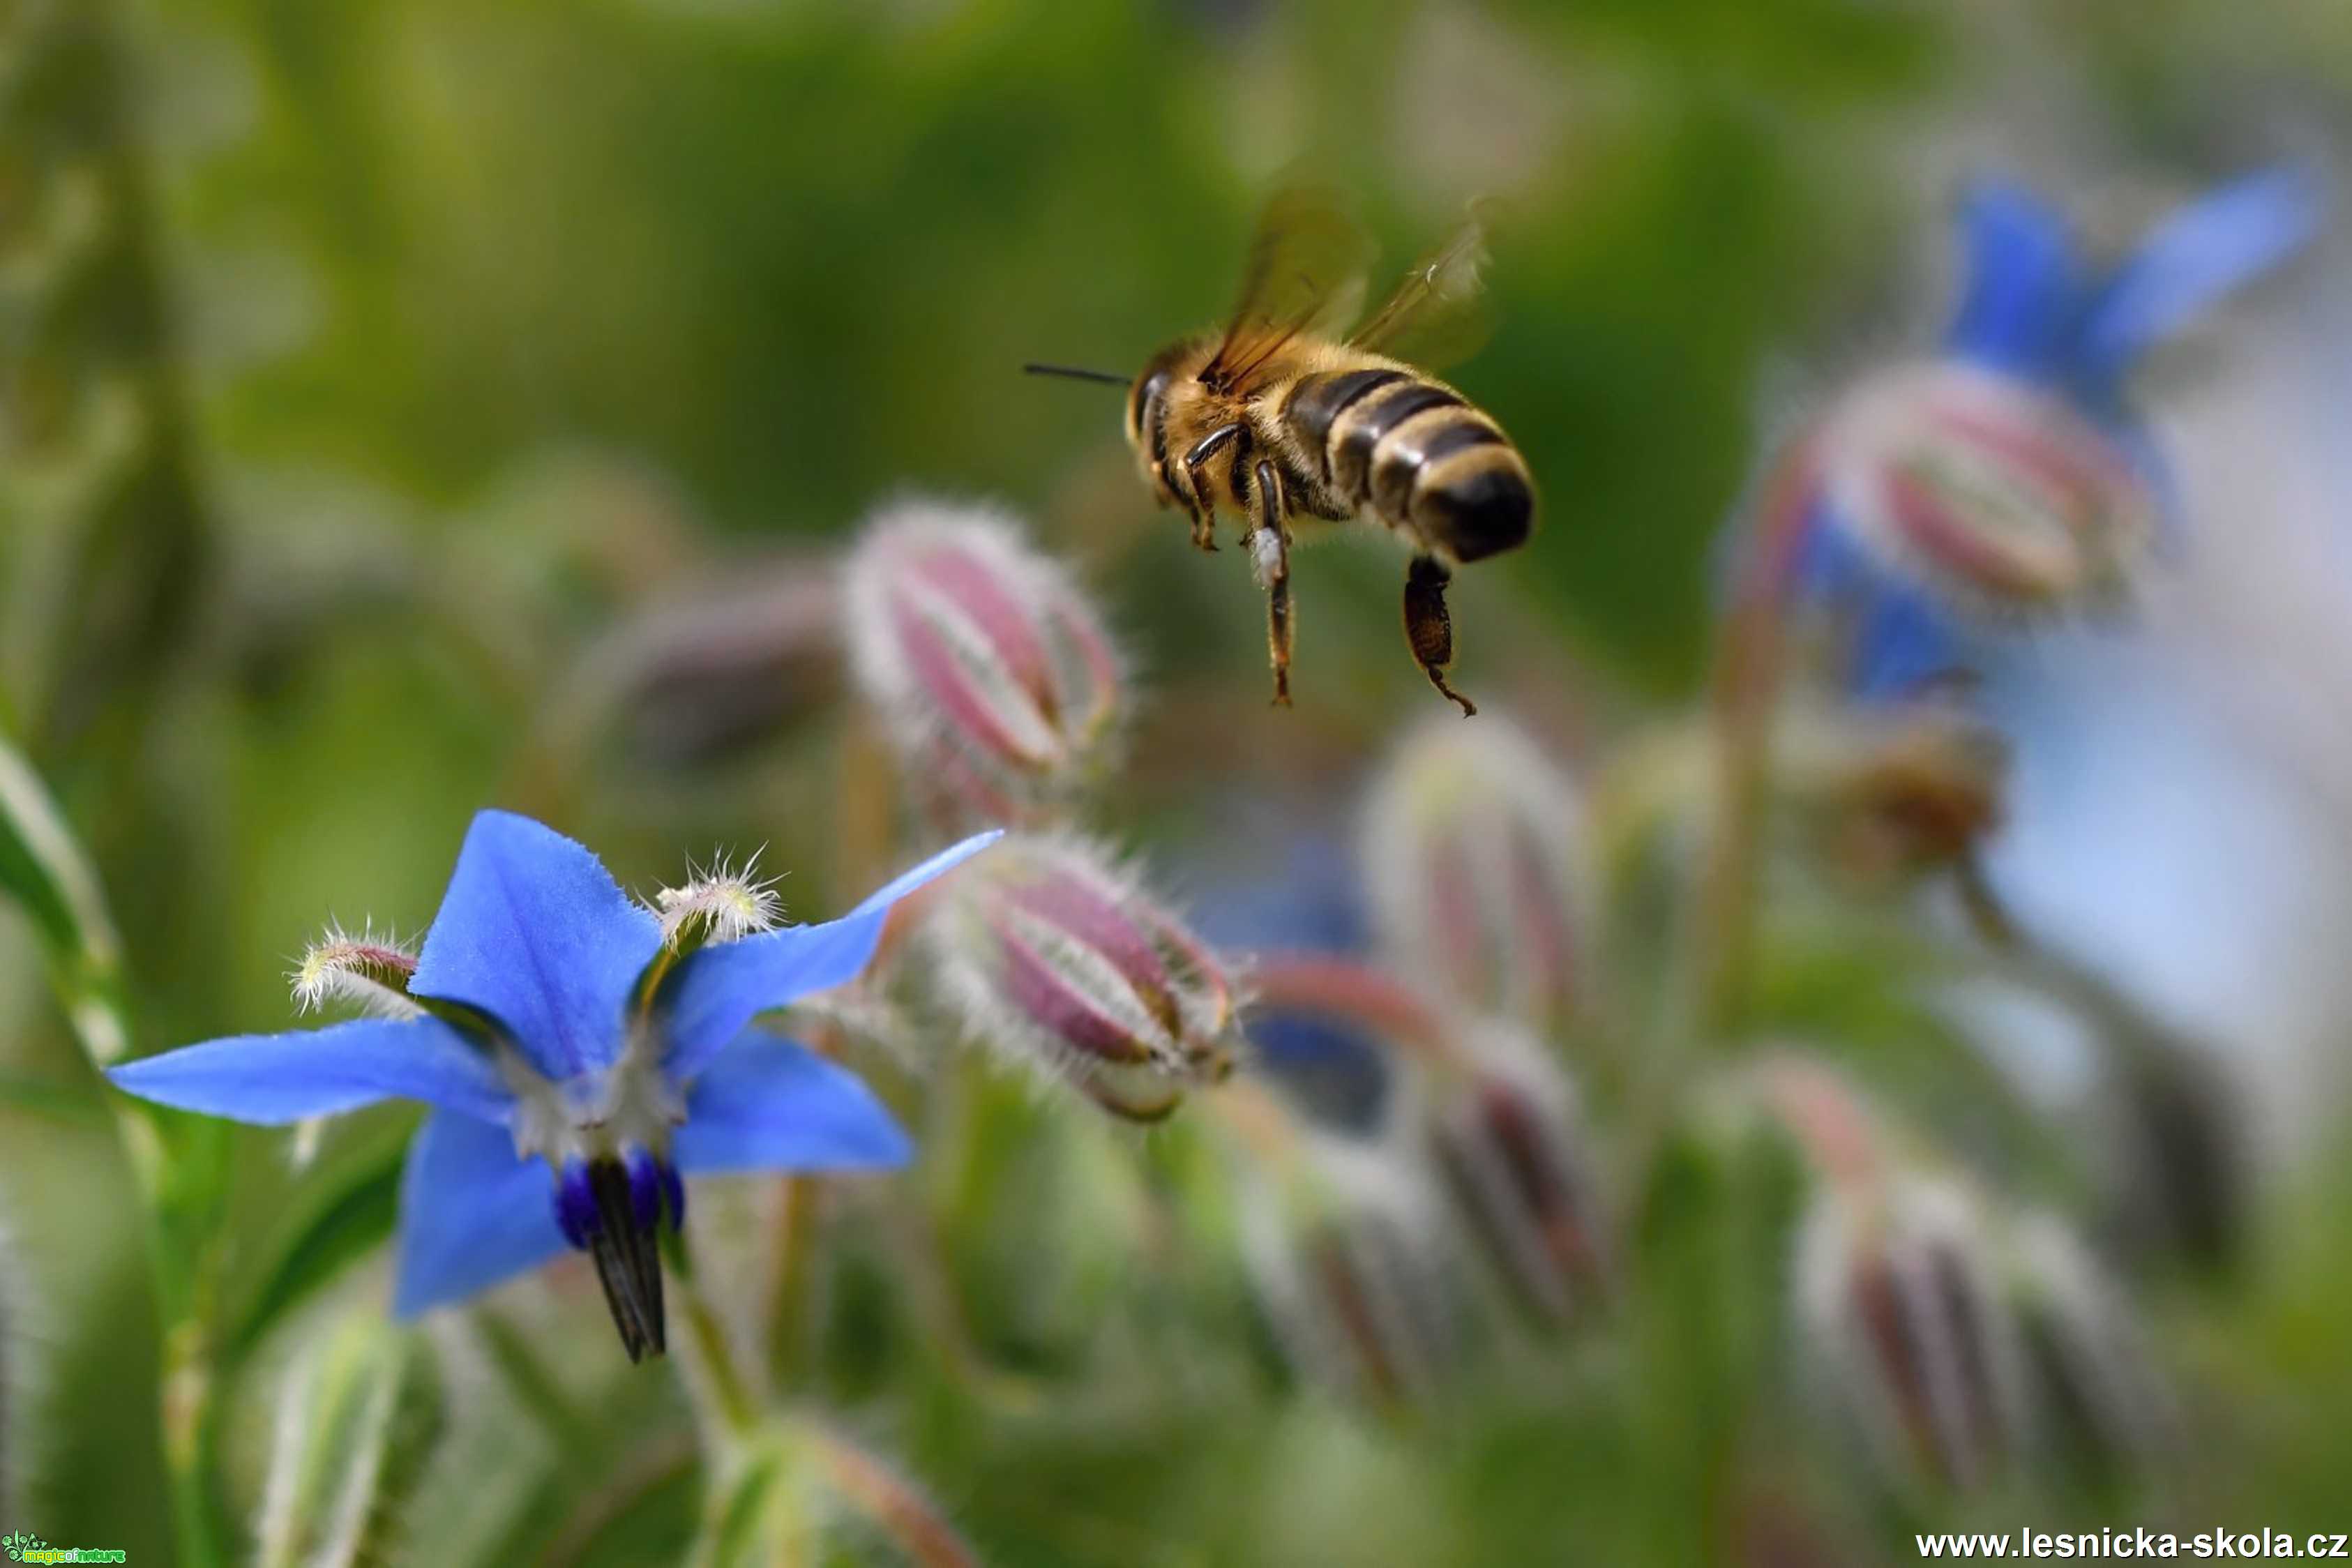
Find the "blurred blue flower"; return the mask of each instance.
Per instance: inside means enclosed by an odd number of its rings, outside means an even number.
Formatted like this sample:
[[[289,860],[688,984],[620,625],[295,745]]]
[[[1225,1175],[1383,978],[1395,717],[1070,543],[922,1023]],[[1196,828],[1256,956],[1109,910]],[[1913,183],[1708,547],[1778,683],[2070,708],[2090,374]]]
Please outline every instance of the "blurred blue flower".
[[[1298,811],[1286,810],[1244,824],[1242,848],[1198,902],[1200,930],[1219,949],[1249,958],[1262,954],[1368,955],[1372,936],[1358,873],[1347,841],[1309,823]],[[1318,1012],[1253,1003],[1244,1012],[1244,1025],[1257,1067],[1276,1078],[1297,1100],[1320,1118],[1340,1128],[1364,1130],[1378,1123],[1390,1089],[1381,1048],[1359,1029]]]
[[[1966,278],[1937,359],[1870,376],[1840,402],[1818,434],[1821,470],[1811,503],[1790,520],[1797,537],[1759,543],[1773,554],[1789,598],[1839,627],[1846,688],[1860,697],[1895,696],[1970,668],[1972,621],[2081,602],[2107,587],[2156,524],[2170,525],[2169,483],[2148,433],[2129,406],[2124,380],[2140,357],[2235,289],[2285,261],[2315,234],[2321,195],[2305,172],[2278,167],[2238,180],[2173,212],[2113,266],[2089,264],[2061,213],[2030,191],[2004,182],[1984,182],[1969,192],[1960,212]]]
[[[918,866],[832,923],[771,930],[691,948],[625,892],[587,848],[526,817],[488,810],[476,816],[407,986],[401,1016],[356,1019],[313,1031],[214,1040],[118,1067],[110,1075],[121,1089],[165,1105],[267,1125],[346,1111],[388,1098],[417,1099],[433,1108],[410,1150],[402,1186],[395,1310],[404,1316],[471,1295],[571,1247],[590,1250],[630,1358],[665,1348],[657,1228],[683,1220],[681,1173],[884,1167],[904,1163],[910,1146],[887,1112],[855,1076],[790,1041],[748,1028],[754,1016],[854,979],[868,963],[894,902],[985,847],[995,835],[975,837]]]

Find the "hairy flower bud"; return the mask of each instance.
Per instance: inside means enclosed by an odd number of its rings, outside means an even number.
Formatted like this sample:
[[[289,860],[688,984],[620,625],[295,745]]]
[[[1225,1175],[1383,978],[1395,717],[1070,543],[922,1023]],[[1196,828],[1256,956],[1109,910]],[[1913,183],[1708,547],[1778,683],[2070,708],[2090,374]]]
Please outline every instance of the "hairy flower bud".
[[[2093,1476],[2104,1478],[2145,1466],[2170,1447],[2174,1433],[2174,1410],[2129,1300],[2066,1226],[2053,1215],[2036,1214],[2013,1226],[2008,1256],[2008,1284],[2021,1329],[2027,1373],[2043,1428],[2062,1455]]]
[[[1430,1082],[1430,1131],[1437,1163],[1454,1198],[1518,1301],[1545,1327],[1561,1327],[1610,1292],[1612,1267],[1608,1223],[1574,1091],[1535,1043],[1506,1026],[1489,1025],[1464,1040],[1470,1071],[1444,1075]]]
[[[881,715],[918,803],[948,826],[1044,825],[1058,820],[1103,768],[1115,734],[1124,687],[1120,661],[1092,606],[1059,566],[1028,546],[1013,520],[989,508],[918,500],[889,507],[868,523],[845,570],[845,626],[855,682]]]
[[[1474,724],[1425,721],[1408,731],[1374,784],[1362,816],[1360,858],[1382,950],[1398,970],[1439,995],[1485,1014],[1514,1018],[1541,1030],[1556,1027],[1570,1016],[1580,981],[1588,888],[1579,794],[1532,738],[1502,716],[1489,713]]]
[[[1303,1376],[1349,1397],[1382,1406],[1425,1398],[1444,1382],[1456,1358],[1458,1325],[1435,1201],[1419,1167],[1396,1142],[1340,1137],[1309,1129],[1289,1117],[1271,1097],[1243,1083],[1216,1096],[1227,1129],[1238,1134],[1244,1256],[1251,1279],[1286,1357]]]
[[[1175,1110],[1189,1085],[1220,1080],[1231,1068],[1232,984],[1210,950],[1097,847],[1067,837],[1009,837],[948,887],[924,929],[942,987],[975,1037],[1051,1071],[1117,1115],[1138,1121],[1158,1121]]]
[[[1864,379],[1831,412],[1819,447],[1828,497],[1858,544],[1882,562],[1908,573],[1955,606],[1995,613],[2045,611],[2076,605],[2116,587],[2156,533],[2154,498],[2115,442],[2060,397],[2010,376],[1954,359],[1893,368]]]
[[[684,771],[724,762],[784,737],[835,703],[845,685],[837,585],[830,567],[811,560],[735,563],[724,583],[667,597],[621,622],[585,651],[562,687],[551,726],[553,739],[575,754],[608,743],[623,757],[656,769]],[[566,765],[592,766],[566,756]]]
[[[355,935],[332,923],[309,948],[289,977],[295,1006],[301,1014],[341,1007],[362,1016],[396,1019],[420,1017],[425,1009],[409,995],[409,984],[419,961],[412,946],[390,933],[378,936],[371,921]],[[295,1168],[307,1167],[319,1152],[328,1118],[313,1116],[297,1123],[289,1151]]]
[[[1286,1038],[1335,1037],[1379,1065],[1383,1084],[1376,1126],[1396,1129],[1425,1148],[1466,1228],[1521,1305],[1546,1328],[1564,1325],[1610,1289],[1612,1240],[1573,1089],[1538,1043],[1517,1026],[1502,1020],[1468,1020],[1434,1005],[1381,970],[1345,958],[1297,954],[1262,956],[1252,973],[1251,1037],[1271,1041],[1259,1058],[1288,1087],[1296,1076],[1284,1058]]]
[[[411,946],[392,934],[377,935],[371,921],[355,935],[334,924],[309,948],[289,978],[298,1011],[307,1013],[339,1005],[373,1017],[416,1017],[424,1010],[409,997],[408,987],[418,960]]]
[[[1798,1237],[1795,1262],[1798,1320],[1807,1360],[1825,1403],[1847,1424],[1864,1449],[1902,1474],[1924,1476],[1963,1490],[1984,1484],[2014,1458],[2023,1422],[2021,1350],[2015,1327],[1990,1261],[1983,1222],[1970,1195],[1953,1184],[1906,1175],[1862,1190],[1831,1187],[1821,1189]]]
[[[737,870],[723,855],[714,859],[706,870],[690,868],[688,881],[680,888],[663,888],[656,894],[655,910],[661,922],[665,945],[675,953],[684,953],[709,944],[731,942],[777,925],[782,911],[773,880],[757,877],[757,853]]]

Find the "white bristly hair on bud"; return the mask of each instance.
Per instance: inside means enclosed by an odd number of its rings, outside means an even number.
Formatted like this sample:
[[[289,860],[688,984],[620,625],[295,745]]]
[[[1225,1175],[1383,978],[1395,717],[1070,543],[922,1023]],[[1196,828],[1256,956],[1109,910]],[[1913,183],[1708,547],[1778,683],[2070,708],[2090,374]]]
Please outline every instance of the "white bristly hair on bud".
[[[422,1009],[407,996],[406,984],[417,963],[412,946],[389,932],[378,936],[370,921],[356,935],[331,922],[320,939],[310,945],[289,977],[297,1010],[308,1014],[339,1003],[371,1016],[406,1018],[420,1016]]]
[[[843,626],[855,686],[878,719],[915,803],[939,825],[1044,826],[1066,821],[1111,763],[1127,706],[1125,662],[1090,598],[1065,565],[1034,547],[1017,517],[993,506],[907,497],[885,505],[865,524],[842,569]]]
[[[1408,1404],[1427,1397],[1443,1383],[1452,1363],[1459,1328],[1448,1284],[1452,1259],[1425,1171],[1399,1147],[1309,1131],[1298,1147],[1299,1160],[1286,1171],[1247,1163],[1241,1239],[1244,1261],[1285,1354],[1299,1371],[1332,1390],[1372,1405]]]
[[[756,876],[761,851],[755,851],[738,870],[722,853],[699,870],[688,864],[688,881],[682,887],[658,889],[654,908],[661,922],[665,942],[674,946],[695,921],[705,922],[703,942],[728,943],[775,927],[782,919],[782,901],[776,890],[777,879]]]
[[[970,1039],[1050,1081],[1076,1089],[1115,1114],[1140,1122],[1171,1114],[1189,1088],[1222,1079],[1232,1066],[1234,985],[1218,958],[1148,891],[1136,869],[1105,847],[1075,835],[1053,833],[1013,837],[956,888],[920,928],[934,990]]]
[[[307,1014],[339,1005],[363,1016],[404,1020],[422,1016],[424,1009],[407,995],[407,984],[417,964],[413,946],[389,931],[378,936],[370,920],[356,935],[332,921],[320,938],[310,946],[289,977],[298,1012]],[[318,1154],[327,1118],[315,1116],[296,1123],[289,1149],[289,1163],[298,1171],[307,1167]]]

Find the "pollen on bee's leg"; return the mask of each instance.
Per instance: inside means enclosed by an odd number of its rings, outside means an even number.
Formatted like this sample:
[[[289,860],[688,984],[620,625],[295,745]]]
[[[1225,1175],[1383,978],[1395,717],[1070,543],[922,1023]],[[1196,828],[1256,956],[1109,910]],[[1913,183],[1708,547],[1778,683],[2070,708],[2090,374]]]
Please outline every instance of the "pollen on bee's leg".
[[[1260,588],[1268,589],[1287,574],[1287,542],[1279,529],[1261,526],[1253,530],[1244,542],[1251,549],[1254,568]]]

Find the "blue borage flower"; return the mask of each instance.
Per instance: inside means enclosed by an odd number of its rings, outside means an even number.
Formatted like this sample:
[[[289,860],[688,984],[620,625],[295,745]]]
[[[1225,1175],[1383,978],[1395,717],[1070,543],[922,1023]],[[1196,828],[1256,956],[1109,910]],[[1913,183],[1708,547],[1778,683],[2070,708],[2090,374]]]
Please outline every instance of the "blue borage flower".
[[[2080,602],[2109,588],[2157,524],[2173,527],[2168,479],[2151,439],[2128,405],[2124,381],[2139,358],[2235,289],[2283,263],[2316,232],[2322,203],[2313,181],[2300,170],[2273,169],[2236,181],[2170,214],[2115,265],[2095,268],[2084,259],[2063,216],[2028,190],[1998,181],[1973,187],[1961,207],[1966,278],[1937,359],[1879,373],[1844,396],[1820,428],[1813,498],[1786,518],[1796,537],[1758,542],[1796,602],[1828,611],[1845,633],[1843,675],[1861,697],[1894,696],[1968,668],[1970,612],[2023,612]]]
[[[404,1097],[434,1107],[411,1148],[402,1184],[395,1312],[406,1316],[477,1293],[571,1247],[590,1251],[630,1359],[666,1346],[656,1233],[684,1220],[682,1174],[887,1167],[905,1162],[910,1146],[887,1112],[854,1075],[790,1041],[748,1027],[756,1016],[854,979],[872,958],[892,904],[992,842],[993,833],[971,838],[907,872],[835,922],[746,933],[725,921],[669,922],[628,897],[587,848],[524,816],[486,810],[470,826],[446,894],[404,986],[412,1016],[361,1018],[310,1032],[215,1039],[111,1068],[118,1086],[161,1104],[261,1124],[280,1124]]]

